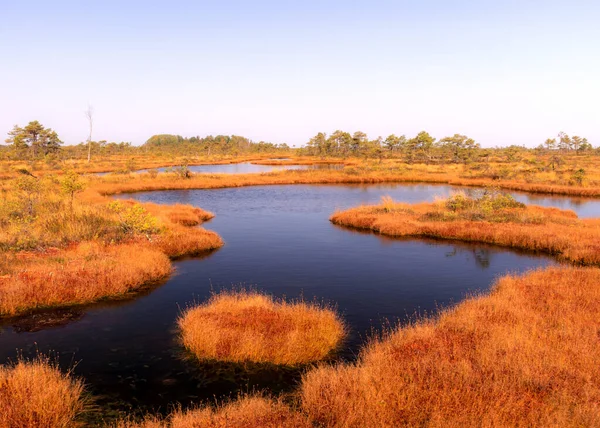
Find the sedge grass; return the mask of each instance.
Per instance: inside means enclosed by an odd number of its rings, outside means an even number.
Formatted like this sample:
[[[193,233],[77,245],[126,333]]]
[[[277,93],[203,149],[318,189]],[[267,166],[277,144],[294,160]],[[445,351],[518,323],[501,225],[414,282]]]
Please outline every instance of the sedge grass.
[[[20,360],[15,364],[0,366],[0,428],[22,428],[29,427],[58,428],[80,426],[76,419],[85,409],[84,391],[82,382],[71,377],[69,373],[61,373],[57,366],[45,357],[39,356],[32,361]]]
[[[375,340],[364,349],[357,363],[323,367],[307,372],[300,387],[303,409],[317,425],[330,427],[399,426],[455,427],[472,426],[536,426],[553,427],[598,426],[600,422],[600,348],[598,341],[600,322],[600,269],[571,267],[537,270],[522,276],[507,275],[498,281],[490,295],[470,298],[435,318],[392,331],[382,340]]]
[[[103,299],[118,297],[166,277],[171,273],[171,265],[168,257],[161,251],[150,248],[144,243],[130,243],[118,245],[104,245],[97,243],[83,243],[71,249],[21,255],[24,259],[19,260],[12,273],[0,278],[0,316],[13,316],[51,307],[62,307],[88,303]]]
[[[199,359],[238,362],[270,363],[278,365],[298,365],[324,359],[339,346],[345,334],[345,329],[343,323],[332,309],[309,303],[278,301],[270,296],[261,293],[248,291],[224,292],[213,295],[207,303],[186,309],[178,321],[183,345]]]
[[[370,230],[385,235],[399,237],[426,237],[485,243],[533,251],[545,252],[564,260],[583,265],[600,265],[600,219],[578,219],[575,212],[535,206],[494,206],[492,201],[485,201],[482,207],[474,206],[468,197],[459,195],[450,200],[441,200],[434,203],[407,204],[395,203],[386,197],[381,205],[359,207],[335,213],[330,217],[330,221],[338,225]],[[460,199],[465,206],[454,210],[452,203]],[[510,198],[505,195],[498,198]]]
[[[0,278],[0,317],[20,315],[44,308],[78,305],[109,298],[117,298],[167,277],[171,271],[170,258],[198,254],[221,247],[224,243],[217,234],[197,226],[214,216],[210,213],[193,206],[179,204],[168,206],[130,201],[113,201],[88,189],[75,200],[68,201],[57,189],[57,183],[51,179],[28,179],[32,192],[24,193],[16,184],[0,203],[0,211],[4,214],[0,221]]]

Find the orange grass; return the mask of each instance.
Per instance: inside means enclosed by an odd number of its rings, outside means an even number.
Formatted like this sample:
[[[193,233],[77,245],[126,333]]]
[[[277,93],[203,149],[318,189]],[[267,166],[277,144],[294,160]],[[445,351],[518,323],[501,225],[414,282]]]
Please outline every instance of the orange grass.
[[[150,417],[142,422],[119,422],[115,428],[227,428],[231,427],[242,428],[309,428],[313,426],[302,414],[293,411],[280,401],[256,396],[258,397],[245,397],[233,402],[214,409],[208,407],[185,411],[180,410],[173,412],[165,421]]]
[[[386,235],[400,237],[428,237],[487,243],[521,249],[546,252],[565,260],[581,264],[600,265],[600,219],[578,219],[574,212],[534,206],[493,210],[489,218],[484,217],[480,222],[466,219],[457,212],[453,212],[447,209],[444,201],[411,205],[391,202],[387,200],[382,206],[364,206],[334,213],[330,219],[335,224],[370,230]]]
[[[170,258],[196,254],[221,247],[223,243],[218,234],[196,226],[213,217],[212,213],[187,205],[166,206],[148,203],[140,204],[134,201],[119,201],[125,207],[140,207],[144,209],[141,223],[148,222],[155,225],[151,234],[123,232],[115,214],[106,207],[110,200],[89,190],[78,203],[75,212],[91,213],[95,216],[80,216],[80,223],[73,227],[75,217],[73,213],[61,213],[59,220],[65,223],[60,234],[49,235],[45,227],[55,214],[48,210],[40,210],[35,222],[27,225],[32,243],[36,242],[39,249],[27,252],[5,252],[0,255],[0,317],[18,315],[49,307],[61,307],[87,303],[107,298],[117,298],[168,276],[171,271]],[[19,237],[18,229],[12,230],[8,227],[3,230],[7,243]],[[96,227],[96,239],[80,241],[80,236],[91,236],[97,223],[103,228]],[[68,247],[48,247],[48,243],[63,242],[72,242]],[[94,223],[86,224],[86,218],[92,218]]]
[[[223,241],[217,233],[199,227],[195,227],[213,218],[214,214],[193,206],[180,204],[168,205],[161,205],[150,203],[143,203],[142,206],[165,226],[163,231],[152,239],[151,245],[157,248],[171,258],[194,255],[219,248],[223,245]],[[130,204],[136,204],[135,200],[126,202]]]
[[[294,302],[276,301],[272,297],[255,292],[224,292],[212,296],[207,303],[186,310],[178,322],[184,346],[200,359],[212,359],[233,362],[271,363],[281,365],[296,365],[324,359],[338,347],[345,334],[345,329],[342,322],[333,310],[304,302]]]
[[[188,179],[178,179],[167,174],[159,174],[155,178],[142,174],[123,176],[114,176],[94,177],[91,186],[104,195],[160,190],[205,189],[265,185],[302,184],[361,184],[384,183],[430,183],[482,187],[493,186],[504,189],[537,193],[557,194],[586,197],[600,197],[600,186],[573,186],[549,183],[532,183],[516,180],[495,180],[484,178],[468,178],[460,176],[460,170],[455,166],[446,167],[418,165],[407,167],[356,167],[348,166],[340,170],[287,170],[256,174],[194,174]]]
[[[90,163],[82,159],[67,159],[49,164],[42,160],[32,161],[19,160],[13,161],[4,160],[0,162],[0,179],[9,179],[19,175],[17,170],[24,169],[31,171],[37,176],[49,174],[63,174],[65,170],[72,170],[80,174],[107,173],[126,173],[133,165],[135,170],[149,169],[167,167],[210,165],[217,165],[241,163],[268,159],[274,155],[256,155],[240,156],[224,155],[207,157],[203,156],[185,156],[148,154],[144,155],[134,154],[122,154],[97,157]]]
[[[39,357],[32,361],[20,361],[14,365],[0,366],[0,428],[24,428],[28,427],[51,428],[71,427],[81,425],[76,422],[76,417],[84,411],[83,385],[80,381],[72,379],[69,374],[63,374],[45,358]]]
[[[0,278],[0,316],[11,316],[49,307],[67,306],[92,302],[102,299],[117,297],[168,276],[171,271],[171,265],[168,257],[161,251],[150,248],[144,243],[133,243],[117,245],[104,245],[97,243],[83,243],[71,249],[50,251],[42,253],[22,254],[15,270],[12,274]]]
[[[362,353],[357,363],[316,369],[305,374],[301,387],[301,394],[304,411],[318,424],[335,427],[392,426],[543,426],[547,427],[600,426],[600,303],[600,270],[593,268],[551,268],[531,272],[523,276],[505,276],[497,282],[491,295],[471,298],[433,320],[425,320],[412,326],[395,330],[382,340],[371,343]]]

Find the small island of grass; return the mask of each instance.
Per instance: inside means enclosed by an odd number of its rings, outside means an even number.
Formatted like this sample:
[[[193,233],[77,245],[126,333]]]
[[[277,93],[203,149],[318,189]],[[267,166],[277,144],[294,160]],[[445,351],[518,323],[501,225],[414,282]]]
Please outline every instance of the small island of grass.
[[[596,219],[579,219],[575,213],[571,211],[537,206],[527,206],[515,200],[512,196],[494,191],[486,190],[475,196],[458,193],[448,198],[431,203],[409,204],[399,203],[386,196],[382,200],[382,204],[374,206],[362,206],[333,214],[330,219],[334,224],[361,229],[368,229],[381,234],[396,237],[419,237],[436,238],[485,243],[526,250],[544,252],[555,256],[560,259],[583,265],[598,265],[600,261],[600,221]]]
[[[188,309],[179,320],[182,341],[185,347],[200,359],[236,362],[272,363],[278,365],[297,365],[322,360],[338,348],[345,334],[345,328],[343,323],[332,309],[315,304],[303,302],[285,302],[257,292],[240,291],[242,292],[224,292],[212,296],[207,303]]]

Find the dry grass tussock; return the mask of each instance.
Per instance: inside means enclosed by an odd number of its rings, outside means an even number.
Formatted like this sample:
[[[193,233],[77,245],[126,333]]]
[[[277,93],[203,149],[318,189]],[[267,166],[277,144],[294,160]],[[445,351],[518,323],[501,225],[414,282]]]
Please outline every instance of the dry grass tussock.
[[[468,299],[453,309],[442,313],[436,320],[428,320],[392,332],[381,341],[375,341],[363,351],[357,364],[323,367],[306,373],[301,386],[301,393],[304,409],[313,421],[328,426],[360,427],[373,426],[600,426],[600,349],[598,335],[600,328],[600,270],[589,268],[551,268],[531,272],[521,277],[505,276],[497,282],[491,295]]]
[[[47,358],[39,357],[32,361],[20,361],[13,365],[0,366],[0,428],[19,428],[32,427],[57,428],[79,426],[76,420],[79,414],[84,410],[85,404],[83,397],[83,384],[79,381],[71,378],[69,374],[63,374]]]
[[[471,198],[461,194],[434,203],[408,204],[397,203],[386,197],[379,206],[364,206],[333,214],[330,219],[334,224],[372,230],[382,234],[400,237],[428,237],[487,243],[528,250],[547,252],[562,259],[580,264],[591,265],[600,265],[600,219],[578,219],[575,213],[554,208],[546,208],[535,206],[524,206],[507,195],[484,192],[479,198]]]
[[[212,296],[207,303],[187,309],[178,321],[183,345],[200,359],[212,359],[233,362],[271,363],[281,365],[296,365],[324,359],[339,346],[345,334],[345,328],[338,316],[332,309],[309,303],[278,301],[267,295],[255,292],[241,291],[239,292],[223,292]]]
[[[259,396],[255,397],[249,396],[219,407],[215,409],[208,407],[185,411],[180,410],[173,412],[166,420],[150,417],[141,422],[123,421],[117,424],[115,428],[227,428],[231,427],[242,428],[253,428],[257,427],[274,428],[308,428],[313,426],[304,415],[292,410],[282,402]]]
[[[217,234],[196,226],[211,218],[212,214],[195,207],[180,204],[168,206],[130,201],[113,201],[88,189],[80,195],[66,195],[61,191],[62,181],[49,177],[40,179],[27,177],[15,181],[0,201],[0,317],[23,314],[38,309],[87,303],[106,298],[115,298],[166,277],[171,271],[170,258],[196,254],[221,247],[223,242]],[[72,180],[82,180],[72,175]]]

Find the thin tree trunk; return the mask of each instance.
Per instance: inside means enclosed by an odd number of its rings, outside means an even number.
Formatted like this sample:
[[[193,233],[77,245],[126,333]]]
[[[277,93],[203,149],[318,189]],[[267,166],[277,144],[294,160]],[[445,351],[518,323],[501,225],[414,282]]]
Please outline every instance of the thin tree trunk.
[[[92,140],[93,120],[93,108],[90,104],[87,109],[84,113],[89,123],[89,127],[88,148],[88,152],[87,163],[91,163],[91,144]]]

